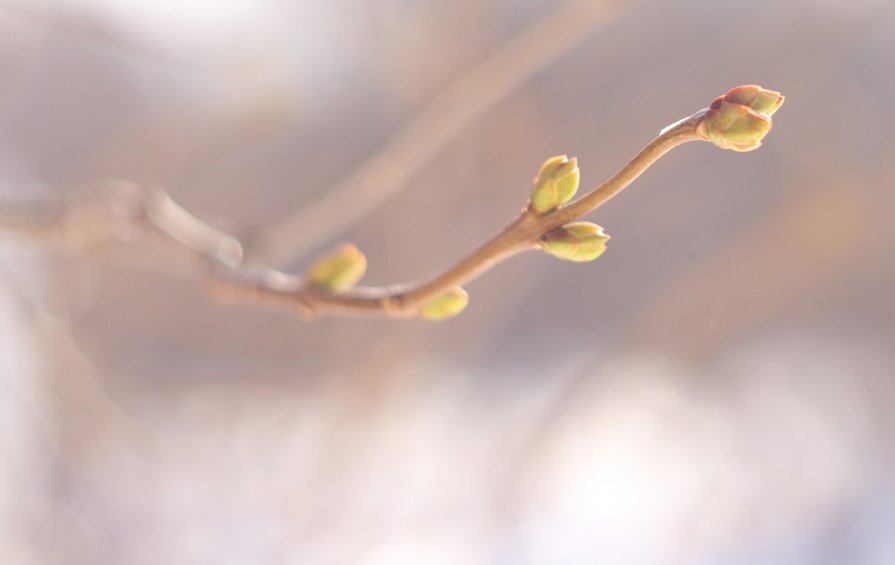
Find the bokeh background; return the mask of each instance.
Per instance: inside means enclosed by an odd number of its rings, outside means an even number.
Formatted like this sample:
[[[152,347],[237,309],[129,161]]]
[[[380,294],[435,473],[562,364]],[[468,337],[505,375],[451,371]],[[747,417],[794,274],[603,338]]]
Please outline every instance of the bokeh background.
[[[594,264],[570,264],[533,252],[502,264],[468,286],[472,301],[462,316],[443,323],[327,318],[310,324],[286,313],[213,301],[200,270],[167,269],[165,253],[123,243],[116,253],[68,253],[4,236],[0,244],[0,548],[5,564],[87,564],[889,564],[895,562],[895,104],[895,5],[886,0],[621,1],[485,0],[1,0],[0,13],[0,199],[5,212],[24,202],[77,198],[85,186],[113,177],[164,187],[187,210],[241,239],[252,262],[300,272],[317,253],[340,241],[356,241],[371,262],[365,282],[385,284],[431,276],[497,231],[524,206],[532,177],[543,159],[561,152],[579,156],[585,188],[605,180],[664,126],[703,107],[735,84],[758,83],[788,96],[763,149],[742,155],[694,142],[672,152],[593,217],[613,236],[608,252]]]

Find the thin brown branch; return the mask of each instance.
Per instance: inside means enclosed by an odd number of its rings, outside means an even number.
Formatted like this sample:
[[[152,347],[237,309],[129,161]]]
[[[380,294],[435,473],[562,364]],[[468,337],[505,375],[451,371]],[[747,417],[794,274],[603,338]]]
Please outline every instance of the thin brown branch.
[[[546,162],[536,182],[535,195],[521,215],[493,238],[451,268],[425,282],[384,287],[352,287],[362,274],[367,262],[355,248],[319,262],[307,278],[244,264],[240,242],[199,220],[174,203],[162,190],[121,182],[109,186],[102,196],[82,205],[65,209],[52,218],[43,213],[3,223],[0,216],[0,228],[14,229],[29,235],[44,234],[63,243],[85,248],[111,240],[126,241],[139,231],[171,244],[207,266],[219,297],[295,311],[307,318],[328,314],[349,315],[377,315],[397,318],[421,316],[438,319],[455,314],[465,305],[465,293],[459,308],[430,311],[431,306],[502,261],[523,251],[542,247],[560,257],[576,260],[591,260],[600,253],[578,258],[557,253],[554,244],[582,225],[569,223],[596,209],[625,188],[668,151],[681,144],[698,139],[713,141],[719,147],[744,151],[756,149],[771,127],[770,115],[784,102],[780,94],[749,85],[736,88],[719,98],[711,106],[668,127],[611,178],[576,201],[561,205],[574,191],[546,207],[540,195],[557,193],[572,169],[577,188],[577,166],[563,157],[563,164],[557,164],[555,158]],[[552,193],[541,190],[553,186]]]
[[[76,191],[77,196],[69,198],[70,202],[51,202],[45,201],[0,206],[0,232],[30,242],[77,252],[90,252],[112,243],[128,243],[140,236],[146,236],[169,244],[173,248],[195,259],[209,259],[229,264],[239,263],[242,259],[242,247],[236,239],[208,225],[179,206],[161,189],[121,180],[110,180]]]
[[[623,168],[606,182],[578,200],[547,214],[538,215],[527,209],[499,234],[445,272],[425,282],[387,287],[356,287],[341,293],[327,292],[296,277],[269,270],[247,271],[244,267],[221,266],[214,272],[233,298],[242,298],[261,303],[292,306],[306,316],[330,314],[379,315],[394,317],[414,317],[419,308],[450,289],[470,281],[500,262],[522,251],[538,248],[542,237],[554,230],[596,209],[626,187],[666,152],[683,143],[702,138],[696,133],[705,111],[701,111],[664,131]]]

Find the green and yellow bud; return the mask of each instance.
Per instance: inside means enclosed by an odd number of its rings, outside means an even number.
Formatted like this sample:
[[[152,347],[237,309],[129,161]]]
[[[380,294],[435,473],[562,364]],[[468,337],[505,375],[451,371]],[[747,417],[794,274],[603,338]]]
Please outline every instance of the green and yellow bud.
[[[459,287],[455,287],[450,290],[438,296],[420,308],[418,312],[420,317],[431,321],[438,321],[455,316],[464,310],[468,302],[468,293],[463,289]]]
[[[611,237],[603,232],[603,228],[595,224],[587,222],[579,222],[569,224],[547,234],[541,238],[541,247],[548,253],[561,259],[579,262],[591,261],[599,257],[606,250],[606,243]]]
[[[578,189],[580,178],[580,174],[576,158],[569,159],[565,154],[551,158],[544,162],[537,176],[533,181],[534,187],[532,192],[530,208],[538,214],[543,214],[553,210],[566,203],[574,196]]]
[[[756,85],[745,85],[736,87],[721,97],[724,102],[746,106],[756,112],[770,117],[777,111],[784,101],[784,97],[778,92],[764,89]]]
[[[331,253],[317,260],[311,268],[309,278],[313,285],[336,293],[344,291],[355,285],[365,273],[367,262],[365,257],[354,244],[344,243]]]
[[[700,123],[697,132],[705,139],[722,148],[743,152],[757,149],[772,127],[771,115],[782,105],[784,98],[780,93],[764,89],[755,85],[744,85],[733,89],[713,102]]]
[[[761,146],[761,142],[770,130],[772,125],[771,119],[767,116],[756,112],[743,105],[721,102],[709,109],[698,130],[703,137],[722,149],[730,149],[741,152],[751,151]]]

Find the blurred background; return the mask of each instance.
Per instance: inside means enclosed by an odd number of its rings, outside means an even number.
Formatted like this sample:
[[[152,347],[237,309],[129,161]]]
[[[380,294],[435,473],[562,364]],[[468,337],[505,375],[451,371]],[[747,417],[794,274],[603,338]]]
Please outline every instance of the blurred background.
[[[122,242],[118,250],[69,253],[3,236],[0,243],[0,552],[7,564],[154,564],[886,564],[895,563],[895,259],[895,5],[886,0],[704,1],[448,0],[0,0],[0,203],[7,221],[23,202],[76,201],[86,188],[111,177],[162,187],[187,210],[242,240],[250,261],[300,273],[316,255],[340,241],[355,241],[370,259],[366,284],[387,284],[432,276],[501,228],[524,206],[539,163],[554,154],[578,155],[584,189],[603,182],[666,125],[701,108],[733,86],[755,82],[788,97],[763,148],[743,155],[695,142],[676,149],[592,218],[613,236],[607,253],[593,264],[572,264],[533,252],[503,263],[466,287],[472,298],[464,314],[445,323],[327,318],[309,324],[287,313],[213,301],[200,270],[170,266],[165,253]]]

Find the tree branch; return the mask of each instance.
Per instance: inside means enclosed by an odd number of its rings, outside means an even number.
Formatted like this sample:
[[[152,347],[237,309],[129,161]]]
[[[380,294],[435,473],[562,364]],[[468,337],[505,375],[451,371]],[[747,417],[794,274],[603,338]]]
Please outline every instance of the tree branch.
[[[217,297],[295,311],[307,319],[323,315],[377,315],[398,318],[417,317],[440,319],[454,315],[466,306],[466,294],[461,287],[500,262],[522,251],[540,248],[558,257],[578,261],[593,260],[602,253],[607,236],[594,224],[569,224],[604,204],[630,184],[670,149],[692,140],[708,140],[723,148],[745,151],[757,148],[771,127],[770,115],[782,104],[783,96],[752,85],[731,90],[708,107],[666,128],[609,180],[580,198],[566,204],[578,188],[578,162],[559,156],[547,161],[541,169],[528,207],[506,228],[461,261],[428,281],[384,287],[354,287],[366,268],[366,260],[354,246],[346,245],[337,252],[318,261],[306,277],[245,264],[240,243],[234,238],[215,229],[180,208],[162,190],[119,181],[87,206],[74,207],[49,217],[46,213],[0,218],[0,228],[26,235],[52,236],[54,242],[81,249],[89,249],[107,240],[127,241],[138,230],[174,244],[208,268]]]
[[[355,287],[340,293],[327,292],[299,277],[290,277],[273,270],[258,270],[251,273],[240,267],[225,267],[217,269],[215,274],[225,286],[230,283],[230,297],[273,304],[295,305],[306,317],[329,314],[382,315],[393,317],[414,317],[422,306],[453,288],[469,282],[500,262],[520,252],[540,248],[543,236],[596,209],[626,187],[663,155],[680,144],[699,139],[697,129],[705,112],[701,111],[662,133],[642,150],[623,168],[606,182],[578,200],[545,214],[536,214],[530,207],[496,236],[445,272],[425,282],[387,287]]]

